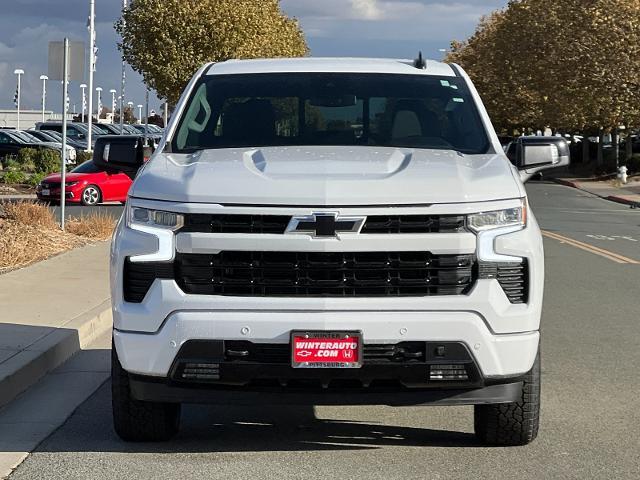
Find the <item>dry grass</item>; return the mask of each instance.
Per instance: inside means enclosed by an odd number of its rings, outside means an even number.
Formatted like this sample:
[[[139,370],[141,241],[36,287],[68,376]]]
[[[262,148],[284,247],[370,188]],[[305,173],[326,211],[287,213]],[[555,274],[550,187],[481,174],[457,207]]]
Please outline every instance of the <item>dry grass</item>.
[[[67,231],[79,236],[94,240],[105,240],[111,237],[116,222],[112,216],[99,212],[80,218],[72,218],[67,221]]]
[[[108,238],[113,230],[115,223],[114,219],[101,214],[91,215],[83,219],[70,219],[67,224],[69,229],[65,232],[61,231],[51,210],[46,206],[28,202],[0,204],[0,273],[23,267],[71,249],[86,245],[94,241]]]
[[[3,204],[3,208],[6,218],[11,221],[27,226],[38,227],[44,229],[56,229],[57,225],[55,217],[50,209],[43,205],[30,202],[17,202],[15,203],[7,203]]]

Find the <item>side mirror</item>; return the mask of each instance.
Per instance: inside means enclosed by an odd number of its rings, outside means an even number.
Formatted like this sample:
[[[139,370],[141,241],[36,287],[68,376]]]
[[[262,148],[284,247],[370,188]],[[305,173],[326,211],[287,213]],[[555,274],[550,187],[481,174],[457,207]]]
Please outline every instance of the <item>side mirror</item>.
[[[84,133],[82,133],[78,132],[76,138],[83,139],[87,138],[86,137]]]
[[[568,166],[570,163],[570,153],[568,141],[561,137],[521,137],[517,140],[515,164],[520,172],[520,176],[524,182],[540,171],[552,168]]]
[[[94,149],[93,160],[94,164],[100,168],[109,171],[123,172],[129,174],[135,174],[144,163],[144,158],[143,139],[138,136],[112,135],[108,135],[97,138]]]

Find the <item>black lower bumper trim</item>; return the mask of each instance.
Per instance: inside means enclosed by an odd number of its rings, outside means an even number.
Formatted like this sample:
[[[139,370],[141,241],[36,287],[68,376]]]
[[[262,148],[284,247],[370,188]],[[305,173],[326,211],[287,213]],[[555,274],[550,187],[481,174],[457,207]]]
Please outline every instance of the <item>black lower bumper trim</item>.
[[[133,397],[142,401],[237,405],[378,405],[401,406],[440,405],[461,405],[511,403],[519,400],[522,393],[522,381],[470,389],[447,389],[443,388],[419,389],[405,389],[397,391],[363,391],[363,389],[342,389],[299,391],[294,389],[268,390],[224,389],[212,387],[203,388],[182,386],[138,376],[130,376],[130,386]]]

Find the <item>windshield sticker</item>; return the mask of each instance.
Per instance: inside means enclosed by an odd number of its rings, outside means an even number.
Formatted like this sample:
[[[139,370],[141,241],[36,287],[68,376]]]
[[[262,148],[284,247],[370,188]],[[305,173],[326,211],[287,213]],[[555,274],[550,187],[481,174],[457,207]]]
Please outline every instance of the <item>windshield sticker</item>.
[[[445,80],[441,80],[440,82],[442,86],[447,87],[451,86],[449,82],[450,81]]]
[[[453,101],[457,103],[464,103],[464,99],[462,98],[455,97],[454,99],[453,97]]]

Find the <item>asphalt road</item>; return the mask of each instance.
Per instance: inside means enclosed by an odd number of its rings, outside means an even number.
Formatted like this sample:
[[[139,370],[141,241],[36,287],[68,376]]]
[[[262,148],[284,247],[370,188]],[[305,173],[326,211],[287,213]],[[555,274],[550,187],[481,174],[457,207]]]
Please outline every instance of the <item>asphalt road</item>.
[[[109,215],[119,219],[125,207],[119,203],[108,204],[101,204],[93,207],[76,205],[65,205],[65,218],[67,219],[72,217],[79,218],[95,214]],[[60,213],[60,206],[52,206],[51,208],[54,212],[55,216],[59,219]]]
[[[181,434],[167,444],[126,444],[118,440],[111,427],[109,384],[103,385],[77,412],[12,474],[11,480],[115,478],[122,479],[298,479],[302,478],[355,479],[574,479],[640,479],[640,389],[638,382],[640,327],[639,317],[640,260],[640,210],[631,210],[556,184],[533,183],[528,186],[535,215],[550,236],[545,238],[547,277],[543,324],[543,401],[541,430],[538,439],[531,446],[514,448],[486,448],[476,443],[472,434],[472,407],[406,408],[377,407],[259,408],[188,406],[184,409]]]

